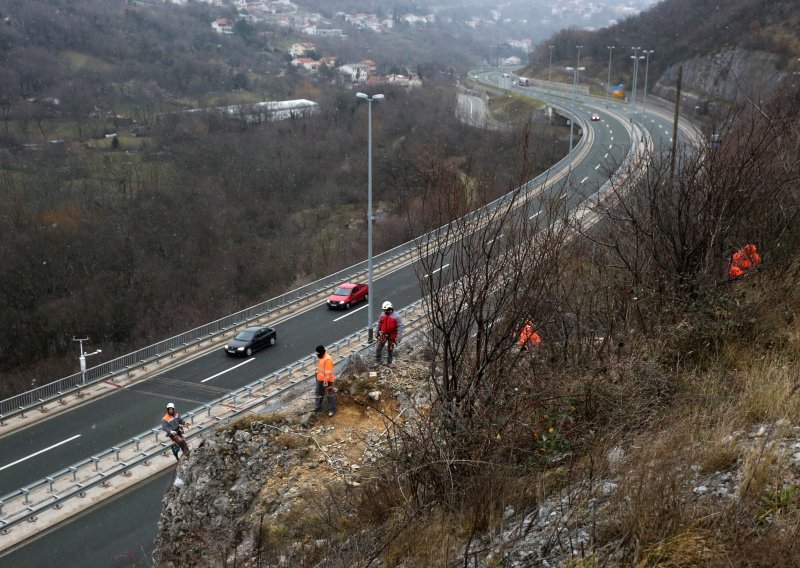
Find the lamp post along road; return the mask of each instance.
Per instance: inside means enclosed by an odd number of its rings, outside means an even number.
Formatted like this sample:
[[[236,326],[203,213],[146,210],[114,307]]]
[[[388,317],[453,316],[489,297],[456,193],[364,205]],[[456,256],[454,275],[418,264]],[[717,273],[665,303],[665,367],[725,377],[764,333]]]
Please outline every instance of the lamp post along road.
[[[552,81],[551,80],[552,63],[553,55],[553,49],[555,48],[554,44],[549,46],[550,52],[549,66],[548,73],[548,82]]]
[[[643,59],[646,57],[638,55],[638,51],[642,48],[638,47],[634,48],[634,55],[630,57],[632,58],[634,63],[632,85],[632,97],[630,109],[630,121],[633,122],[633,115],[635,114],[636,96],[637,83],[638,69],[638,63],[639,59]]]
[[[371,106],[373,101],[379,101],[384,99],[384,95],[380,94],[376,94],[371,97],[361,92],[357,92],[356,97],[368,101],[368,210],[367,214],[368,236],[368,312],[367,317],[368,339],[368,343],[373,343],[373,330],[372,326],[373,310],[373,298],[374,294],[373,285],[373,249],[372,226],[372,147]]]
[[[654,53],[654,50],[646,50],[642,52],[646,54],[646,62],[645,81],[643,93],[643,118],[646,117],[646,101],[648,82],[649,62],[649,58],[650,54]]]
[[[611,69],[612,57],[612,53],[616,46],[606,46],[609,51],[608,74],[606,89],[607,91],[607,100],[610,96],[610,85]]]
[[[574,124],[576,113],[576,95],[578,80],[578,73],[586,68],[582,67],[566,67],[565,70],[573,72],[574,76],[573,82],[572,105],[572,115],[570,119],[570,136],[569,140],[570,162],[570,168],[571,170],[572,158],[571,154],[573,147],[573,136]]]

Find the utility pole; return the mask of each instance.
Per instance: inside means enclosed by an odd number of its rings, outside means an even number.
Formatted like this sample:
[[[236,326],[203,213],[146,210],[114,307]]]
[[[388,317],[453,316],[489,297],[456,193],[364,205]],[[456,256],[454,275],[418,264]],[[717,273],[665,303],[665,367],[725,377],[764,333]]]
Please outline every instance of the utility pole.
[[[73,336],[73,341],[80,343],[80,353],[79,360],[81,375],[81,385],[85,384],[85,376],[87,369],[86,361],[86,357],[91,356],[98,354],[103,351],[99,349],[91,353],[84,353],[83,344],[84,341],[89,341],[89,338],[74,338]]]

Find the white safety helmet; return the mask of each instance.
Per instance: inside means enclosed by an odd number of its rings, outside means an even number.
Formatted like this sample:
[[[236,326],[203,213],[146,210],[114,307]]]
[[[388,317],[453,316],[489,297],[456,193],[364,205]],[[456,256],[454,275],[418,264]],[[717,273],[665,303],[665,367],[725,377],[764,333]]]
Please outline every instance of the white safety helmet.
[[[385,301],[382,305],[382,310],[393,309],[393,306],[391,302],[389,301]]]
[[[169,409],[174,409],[175,407],[174,403],[171,402],[167,404],[166,408]]]

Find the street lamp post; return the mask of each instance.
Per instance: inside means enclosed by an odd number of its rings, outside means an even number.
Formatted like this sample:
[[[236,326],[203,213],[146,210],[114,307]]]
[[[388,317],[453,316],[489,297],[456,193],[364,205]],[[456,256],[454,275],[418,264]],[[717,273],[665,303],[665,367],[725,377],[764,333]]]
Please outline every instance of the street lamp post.
[[[611,97],[610,96],[610,83],[611,69],[612,57],[612,53],[616,46],[606,46],[609,51],[608,74],[607,83],[606,88],[607,86],[607,98]]]
[[[638,47],[634,48],[634,55],[630,57],[634,62],[633,76],[632,83],[632,95],[630,111],[630,121],[633,122],[633,115],[635,114],[636,94],[637,85],[638,67],[638,63],[639,59],[643,59],[646,57],[638,55],[638,51],[642,48]]]
[[[373,101],[379,101],[384,99],[384,94],[376,94],[371,97],[361,92],[357,92],[356,97],[368,101],[368,210],[367,214],[368,236],[368,312],[367,316],[368,338],[368,342],[372,344],[373,338],[373,330],[372,326],[373,310],[373,298],[374,294],[373,285],[373,249],[372,226],[372,147],[371,106]]]
[[[575,113],[576,101],[576,94],[578,82],[578,73],[583,70],[585,70],[585,67],[566,67],[565,70],[573,72],[574,76],[573,82],[572,105],[572,116],[570,120],[570,133],[569,144],[570,142],[569,150],[571,154],[573,147],[573,135],[574,123],[576,112]]]
[[[551,80],[552,63],[553,55],[553,51],[555,47],[554,45],[550,45],[549,47],[550,51],[549,68],[548,73],[548,82],[552,81]]]
[[[99,349],[91,353],[84,353],[83,346],[83,342],[89,340],[89,338],[73,338],[73,341],[79,342],[80,346],[80,352],[79,361],[81,373],[81,385],[85,384],[85,375],[87,368],[86,361],[86,357],[92,356],[98,354],[103,351]]]
[[[655,50],[646,50],[642,52],[646,55],[646,62],[645,81],[643,93],[643,117],[646,117],[646,100],[648,83],[649,61],[649,57]]]

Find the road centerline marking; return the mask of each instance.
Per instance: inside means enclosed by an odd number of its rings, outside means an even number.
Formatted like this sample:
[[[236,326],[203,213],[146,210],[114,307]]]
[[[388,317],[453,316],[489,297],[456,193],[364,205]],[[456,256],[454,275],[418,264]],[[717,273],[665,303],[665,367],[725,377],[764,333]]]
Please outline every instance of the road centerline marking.
[[[448,263],[433,271],[429,274],[424,275],[425,278],[429,277],[439,272],[450,265]]]
[[[200,381],[202,383],[209,381],[219,376],[229,372],[255,360],[252,358],[248,358],[248,359],[228,369],[218,373]]]
[[[357,309],[348,311],[345,315],[339,317],[334,319],[335,320],[332,321],[337,322],[351,315],[368,307],[368,304],[365,304],[365,305]]]
[[[64,444],[81,437],[81,433],[76,435],[43,449],[15,461],[4,466],[0,467],[0,471],[11,467],[41,454]]]

